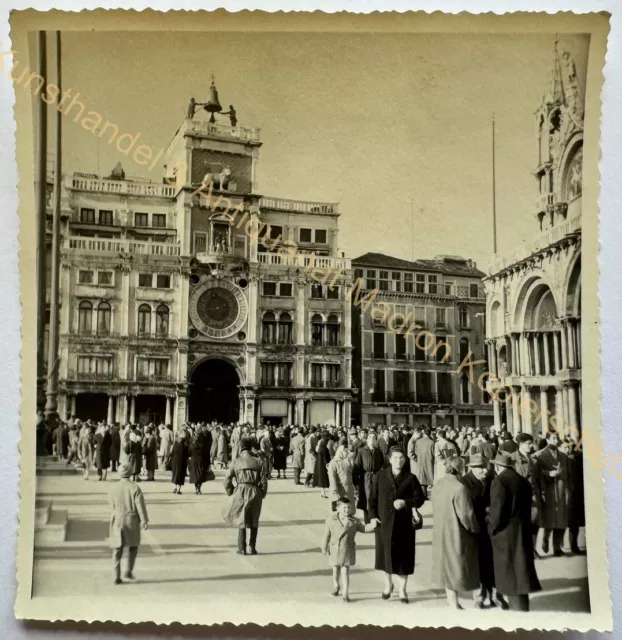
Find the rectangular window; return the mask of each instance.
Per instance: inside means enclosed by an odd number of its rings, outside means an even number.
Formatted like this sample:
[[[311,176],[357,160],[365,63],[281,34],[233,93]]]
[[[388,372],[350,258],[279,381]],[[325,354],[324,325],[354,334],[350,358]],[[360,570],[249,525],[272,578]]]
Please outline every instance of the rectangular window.
[[[80,222],[84,223],[93,224],[95,223],[95,210],[88,208],[81,208],[80,213]]]
[[[433,294],[437,294],[438,292],[438,285],[437,283],[438,279],[438,275],[428,274],[427,278],[428,284],[428,293]]]
[[[277,287],[276,282],[264,282],[263,285],[263,295],[266,296],[276,296],[276,289]]]
[[[435,321],[436,325],[441,326],[446,326],[447,317],[446,312],[446,308],[435,308]]]
[[[148,227],[149,225],[149,215],[146,213],[135,213],[135,226],[138,227]]]
[[[404,335],[396,332],[395,337],[395,356],[397,360],[406,360],[406,339]]]
[[[275,382],[275,363],[261,363],[261,386],[274,386]]]
[[[109,210],[99,210],[99,225],[113,225],[113,211]]]
[[[292,293],[293,287],[292,283],[279,283],[279,296],[284,297],[292,297]]]
[[[324,297],[324,290],[322,285],[315,283],[311,285],[311,297],[314,299],[323,299]]]
[[[322,374],[323,364],[311,364],[311,386],[316,387],[322,387]]]
[[[315,243],[320,244],[326,244],[327,242],[327,231],[323,229],[316,229],[315,232]]]
[[[409,371],[393,371],[393,400],[396,402],[407,402],[409,399]]]
[[[452,387],[451,374],[447,372],[438,372],[437,375],[438,402],[444,404],[451,404],[453,400]]]
[[[274,225],[270,225],[269,230],[269,238],[274,240],[279,239],[280,236],[282,238],[283,231],[283,227],[281,226]]]
[[[339,387],[340,383],[340,364],[327,364],[326,367],[326,381],[328,387]]]
[[[112,280],[113,272],[109,271],[98,271],[98,286],[112,286]]]
[[[392,287],[392,291],[397,292],[403,292],[402,277],[402,272],[391,272]]]
[[[389,271],[379,270],[379,291],[390,291]]]
[[[354,278],[356,279],[363,278],[364,276],[364,271],[361,269],[355,269],[354,272]]]
[[[385,333],[373,332],[373,357],[376,359],[385,359]]]
[[[372,401],[379,402],[384,402],[386,398],[385,397],[385,370],[373,370],[373,382]]]
[[[376,283],[376,270],[367,270],[366,273],[366,288],[371,290],[376,289],[377,284]]]
[[[159,359],[154,359],[153,363],[154,377],[161,379],[167,377],[168,373],[169,359],[157,358]]]
[[[454,295],[454,282],[446,282],[444,283],[445,295],[449,296]]]
[[[416,274],[415,277],[415,292],[420,294],[425,293],[425,274]]]
[[[334,286],[332,287],[327,287],[327,299],[339,299],[339,286]]]
[[[153,274],[149,273],[139,273],[138,286],[141,287],[152,287]]]
[[[422,327],[425,327],[426,319],[425,310],[425,306],[414,306],[414,322]]]
[[[301,228],[300,231],[299,238],[300,242],[305,243],[311,243],[312,241],[312,231],[311,229]]]
[[[459,324],[461,328],[468,328],[468,313],[466,308],[464,307],[460,307],[459,312]]]
[[[156,286],[159,289],[167,289],[171,288],[171,278],[170,274],[158,274],[156,280],[157,283]]]
[[[138,379],[148,379],[149,375],[149,360],[146,358],[138,358],[136,362],[136,374]]]
[[[434,402],[434,398],[431,389],[431,374],[428,372],[422,372],[418,371],[415,373],[416,383],[416,402],[429,404]]]
[[[94,272],[90,270],[80,270],[78,280],[79,284],[93,284],[94,278]]]
[[[157,228],[166,228],[166,214],[153,214],[152,219],[152,227]]]
[[[403,289],[405,293],[413,293],[414,291],[414,284],[413,282],[414,278],[412,273],[404,273],[404,278]]]
[[[276,386],[283,387],[288,387],[292,385],[292,363],[277,363],[275,368],[276,370]]]
[[[89,374],[91,370],[90,371],[91,357],[85,357],[79,356],[77,359],[77,374]]]
[[[469,297],[472,298],[478,298],[479,296],[479,286],[477,283],[473,283],[469,285]]]
[[[195,253],[200,253],[206,251],[207,241],[207,233],[195,233],[194,245],[194,249]]]

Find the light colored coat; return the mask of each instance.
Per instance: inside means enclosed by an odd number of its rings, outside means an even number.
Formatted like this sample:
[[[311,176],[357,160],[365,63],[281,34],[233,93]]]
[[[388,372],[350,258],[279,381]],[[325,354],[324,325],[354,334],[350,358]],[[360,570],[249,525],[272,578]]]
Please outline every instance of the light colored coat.
[[[113,485],[108,497],[111,509],[110,530],[110,547],[114,549],[124,546],[135,547],[140,546],[141,532],[141,524],[148,524],[148,517],[143,495],[139,486],[128,479],[121,479]]]
[[[345,522],[341,520],[338,513],[333,513],[326,521],[321,546],[323,552],[329,554],[329,561],[332,566],[353,566],[356,562],[356,554],[355,539],[356,533],[361,532],[369,533],[374,530],[372,524],[365,525],[358,519],[350,515]]]
[[[355,493],[352,472],[353,468],[352,463],[348,460],[333,458],[328,465],[328,472],[329,486],[331,493],[331,499],[335,501],[344,496],[350,500],[351,508],[353,511],[355,508]]]
[[[298,433],[291,441],[290,446],[290,452],[292,455],[292,467],[300,469],[304,468],[305,454],[305,438],[302,434]]]
[[[434,440],[425,435],[415,441],[413,448],[413,452],[416,459],[415,470],[411,471],[414,473],[421,484],[431,486],[434,482]]]
[[[433,582],[443,587],[458,591],[474,590],[480,586],[480,577],[478,559],[478,542],[477,535],[479,528],[469,491],[459,478],[451,474],[448,474],[435,483],[432,497],[434,518],[433,535]]]
[[[172,431],[166,427],[160,430],[160,435],[161,439],[160,444],[159,455],[163,457],[171,455],[173,446],[174,439],[174,435]]]
[[[315,465],[317,457],[316,449],[319,439],[316,434],[308,434],[305,439],[305,464],[304,469],[306,474],[314,474],[315,470]]]

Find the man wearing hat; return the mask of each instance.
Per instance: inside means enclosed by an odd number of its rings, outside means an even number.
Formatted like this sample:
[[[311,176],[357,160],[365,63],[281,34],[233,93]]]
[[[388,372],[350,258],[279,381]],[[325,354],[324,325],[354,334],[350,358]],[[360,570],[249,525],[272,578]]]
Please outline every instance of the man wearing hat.
[[[133,572],[141,536],[141,527],[146,530],[148,526],[148,517],[143,494],[139,486],[130,479],[133,471],[129,465],[123,465],[118,469],[119,481],[114,484],[109,494],[109,502],[111,506],[110,535],[110,545],[113,550],[113,559],[115,575],[114,584],[121,584],[120,565],[124,547],[128,547],[128,567],[124,577],[129,580],[134,580]]]
[[[492,480],[489,519],[489,529],[492,541],[494,573],[496,581],[497,592],[508,597],[511,610],[529,611],[529,593],[541,590],[535,567],[533,543],[531,532],[531,520],[532,488],[530,482],[519,475],[515,469],[515,462],[509,453],[500,451],[494,459],[494,465],[498,475]]]
[[[481,588],[473,593],[477,608],[484,608],[486,599],[491,607],[498,605],[505,609],[510,607],[501,594],[497,594],[497,599],[493,598],[493,589],[495,585],[495,577],[493,565],[493,554],[491,540],[487,525],[487,511],[490,506],[490,491],[492,480],[488,462],[482,453],[475,453],[470,456],[468,464],[468,472],[461,478],[469,491],[473,504],[475,515],[479,525],[478,542],[478,558]]]
[[[541,557],[536,549],[536,545],[539,528],[538,524],[539,514],[541,507],[540,493],[536,475],[536,468],[534,460],[532,456],[534,448],[534,441],[532,436],[527,433],[518,433],[516,439],[518,450],[511,455],[515,461],[515,468],[518,474],[529,481],[532,487],[532,507],[531,511],[532,523],[532,534],[534,550],[534,556],[537,560]]]

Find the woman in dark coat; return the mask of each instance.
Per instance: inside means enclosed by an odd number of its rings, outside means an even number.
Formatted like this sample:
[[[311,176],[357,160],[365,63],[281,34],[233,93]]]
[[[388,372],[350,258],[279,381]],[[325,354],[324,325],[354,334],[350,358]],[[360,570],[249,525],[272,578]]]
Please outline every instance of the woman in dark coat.
[[[324,498],[328,498],[326,490],[330,485],[327,466],[331,458],[328,447],[328,443],[331,435],[325,431],[322,434],[316,448],[317,457],[316,458],[313,479],[313,487],[321,487],[321,496]]]
[[[125,452],[128,456],[128,463],[127,463],[131,470],[131,480],[136,482],[140,481],[140,474],[142,467],[142,447],[140,434],[137,428],[130,433],[129,438],[125,446]]]
[[[110,459],[112,467],[112,471],[115,472],[119,463],[119,461],[121,450],[121,440],[120,429],[118,425],[115,425],[112,429],[110,434],[111,438],[110,443]]]
[[[98,479],[101,481],[106,480],[108,467],[110,466],[110,455],[109,457],[111,438],[108,427],[102,427],[97,433],[94,438],[95,444],[95,461],[97,469]]]
[[[157,468],[157,453],[158,451],[157,440],[153,432],[153,428],[149,425],[146,429],[146,434],[143,439],[142,445],[144,458],[145,458],[145,468],[147,472],[147,481],[154,481],[154,473]]]
[[[585,514],[584,489],[583,472],[583,455],[581,451],[577,451],[569,447],[568,460],[569,495],[568,514],[568,519],[570,543],[572,553],[578,555],[585,555],[585,551],[580,549],[578,545],[579,528],[586,525]]]
[[[375,531],[376,537],[376,551],[375,568],[385,573],[385,588],[382,594],[382,599],[389,599],[393,590],[392,575],[397,575],[399,579],[399,596],[402,603],[409,603],[406,591],[408,576],[414,574],[415,558],[415,532],[412,520],[412,510],[423,505],[426,499],[418,480],[411,472],[404,453],[401,449],[395,447],[390,450],[389,462],[390,466],[378,472],[373,479],[368,505],[370,521],[379,524]]]
[[[185,483],[185,479],[187,472],[188,465],[189,451],[186,441],[186,436],[184,432],[180,432],[173,447],[171,462],[172,470],[172,482],[175,486],[172,492],[181,495],[181,488]]]
[[[279,429],[274,439],[273,448],[273,469],[277,471],[277,478],[281,478],[281,471],[283,471],[283,479],[285,476],[288,451],[288,440],[285,436],[282,429]]]
[[[189,465],[190,482],[194,484],[195,488],[195,494],[201,495],[201,487],[206,478],[206,473],[207,469],[204,462],[205,448],[205,434],[199,431],[193,439],[189,449],[190,460]]]

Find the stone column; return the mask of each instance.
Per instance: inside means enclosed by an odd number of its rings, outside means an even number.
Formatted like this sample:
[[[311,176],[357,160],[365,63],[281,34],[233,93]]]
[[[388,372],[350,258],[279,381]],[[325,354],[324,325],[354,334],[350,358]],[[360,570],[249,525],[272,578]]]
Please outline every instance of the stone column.
[[[574,322],[572,319],[569,319],[567,324],[568,342],[569,366],[571,368],[576,368],[576,338]]]
[[[343,423],[344,428],[349,428],[351,424],[351,399],[344,399]]]
[[[251,344],[257,342],[257,335],[258,315],[257,311],[258,289],[258,278],[254,277],[249,278],[248,291],[248,317],[247,328],[248,340]]]
[[[107,424],[114,424],[115,402],[115,398],[113,395],[109,395],[108,397]]]
[[[561,340],[561,369],[568,369],[568,361],[567,338],[567,326],[566,321],[562,321],[561,332],[560,336]]]
[[[341,334],[340,339],[341,344],[347,348],[352,346],[351,337],[352,331],[351,329],[352,325],[351,310],[352,312],[350,301],[345,299],[345,297],[341,299],[343,299],[344,309],[344,325],[343,330]]]
[[[287,417],[288,425],[294,424],[293,423],[293,412],[292,401],[289,399],[287,399]]]
[[[304,400],[301,398],[296,398],[296,423],[301,426],[307,424],[305,423],[304,406]]]
[[[385,415],[385,426],[390,429],[391,427],[391,415],[392,414],[388,413],[386,414]]]
[[[130,267],[124,267],[121,272],[122,276],[121,291],[121,300],[118,306],[119,312],[121,316],[120,321],[120,331],[122,336],[127,336],[130,331],[134,332],[137,328],[137,319],[134,313],[134,305],[130,304],[130,276],[131,274]],[[130,323],[130,314],[132,318]]]
[[[576,328],[575,332],[576,342],[576,346],[577,368],[581,368],[582,364],[581,339],[581,320],[577,318],[576,323]]]
[[[177,337],[184,338],[188,336],[188,327],[189,317],[188,312],[189,290],[189,274],[185,272],[182,273],[180,278],[181,284],[181,291],[177,309],[178,313],[177,332],[178,330]]]
[[[305,321],[305,298],[306,284],[303,282],[296,282],[296,304],[295,308],[296,320],[296,335],[295,344],[301,346],[306,344],[306,328],[307,324]]]
[[[518,340],[515,334],[511,336],[512,352],[512,375],[515,376],[520,375],[519,364],[519,357]]]
[[[73,393],[75,394],[71,394],[70,399],[71,397],[70,406],[70,411],[72,416],[75,416],[76,412],[76,408],[77,394]]]
[[[258,245],[259,223],[259,209],[257,205],[251,205],[250,212],[250,246],[249,248],[250,262],[257,262],[258,258]]]
[[[574,385],[570,385],[568,389],[569,417],[569,423],[567,426],[575,427],[579,433],[580,431],[579,417],[577,410],[577,390]],[[568,432],[572,435],[573,431]]]
[[[551,375],[550,357],[549,336],[549,332],[544,332],[543,335],[544,360],[544,375],[548,376]]]
[[[520,400],[522,399],[518,393],[517,395],[516,388],[512,387],[512,419],[515,431],[514,433],[522,432],[521,413],[519,407]]]
[[[532,338],[534,345],[534,373],[538,376],[542,375],[540,364],[540,354],[539,333],[534,333]]]
[[[341,419],[340,402],[339,400],[335,400],[335,426],[340,428],[341,424]]]
[[[493,400],[494,422],[495,429],[500,430],[501,424],[501,420],[500,403],[497,399]]]
[[[567,386],[562,386],[562,398],[564,414],[563,426],[564,432],[570,421],[569,396],[569,390]]]
[[[529,387],[525,386],[522,390],[522,395],[521,408],[523,424],[523,432],[533,435],[533,423],[532,414],[530,409],[531,391]]]
[[[548,394],[548,387],[540,387],[540,404],[541,426],[542,430],[545,434],[549,431]]]
[[[554,362],[555,372],[561,371],[562,366],[561,366],[560,341],[560,333],[556,331],[551,334],[552,335],[554,351]]]
[[[131,424],[133,424],[136,422],[135,411],[135,396],[131,394],[130,399],[130,417],[129,419]]]
[[[512,406],[512,401],[513,397],[511,394],[511,388],[509,393],[507,394],[505,403],[506,407],[506,422],[507,420],[506,426],[508,433],[515,434],[514,428],[515,429],[513,417]]]
[[[171,397],[167,395],[166,398],[165,422],[166,426],[172,423],[172,399]]]

